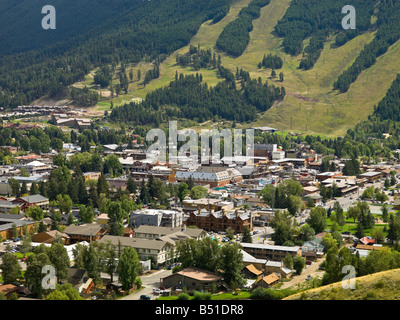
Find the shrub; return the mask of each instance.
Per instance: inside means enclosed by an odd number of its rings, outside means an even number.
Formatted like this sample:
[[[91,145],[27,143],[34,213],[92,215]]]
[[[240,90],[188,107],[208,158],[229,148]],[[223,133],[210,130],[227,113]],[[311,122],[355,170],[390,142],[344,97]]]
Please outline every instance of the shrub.
[[[184,293],[180,293],[182,294],[179,294],[177,300],[190,300],[190,298],[189,294]]]
[[[197,292],[194,292],[193,296],[194,296],[193,300],[211,300],[212,295],[211,293],[207,293],[201,292],[195,291]]]

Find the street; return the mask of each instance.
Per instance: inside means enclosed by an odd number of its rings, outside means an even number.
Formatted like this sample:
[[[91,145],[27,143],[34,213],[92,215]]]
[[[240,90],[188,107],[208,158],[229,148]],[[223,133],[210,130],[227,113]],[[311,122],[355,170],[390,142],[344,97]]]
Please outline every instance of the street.
[[[125,297],[121,298],[121,300],[139,300],[141,295],[146,295],[150,296],[153,301],[159,297],[153,294],[153,290],[154,288],[158,288],[160,285],[160,278],[167,276],[172,274],[172,270],[160,270],[150,275],[141,277],[143,287],[146,287],[136,292],[131,294]]]

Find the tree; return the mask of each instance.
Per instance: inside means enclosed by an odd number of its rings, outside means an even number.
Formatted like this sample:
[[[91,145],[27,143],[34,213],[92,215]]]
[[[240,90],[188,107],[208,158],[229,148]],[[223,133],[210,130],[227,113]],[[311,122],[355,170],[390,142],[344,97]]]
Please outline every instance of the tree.
[[[242,242],[247,243],[252,243],[252,239],[249,228],[246,226],[245,226],[243,231],[243,235]]]
[[[305,266],[305,259],[300,256],[298,256],[296,255],[293,259],[293,267],[296,272],[296,273],[300,275]]]
[[[60,209],[61,214],[69,214],[72,208],[73,204],[71,199],[69,195],[65,194],[63,195],[59,194],[58,196],[57,194],[56,200],[58,205],[59,211]]]
[[[43,300],[83,300],[78,291],[69,283],[65,283],[61,285],[59,284],[56,285],[56,290],[53,291],[44,297]]]
[[[328,252],[329,250],[330,249],[335,246],[337,247],[337,240],[333,238],[332,234],[331,233],[327,233],[322,239],[322,244],[324,247],[324,252]]]
[[[121,206],[121,202],[111,202],[109,206],[108,207],[108,214],[109,220],[108,224],[110,229],[109,234],[112,235],[122,236],[124,228],[123,223],[123,218],[125,215],[125,213]]]
[[[11,189],[13,194],[17,197],[19,197],[21,195],[20,188],[21,190],[20,184],[17,179],[11,178],[13,179],[10,179],[8,183],[9,183]]]
[[[39,189],[35,181],[33,181],[31,185],[31,186],[29,194],[31,195],[35,195],[40,193],[39,190]]]
[[[183,182],[182,181],[179,185],[178,194],[178,196],[181,202],[185,199],[186,196],[190,194],[190,192],[187,184]]]
[[[69,256],[67,251],[63,244],[57,243],[53,243],[50,248],[48,252],[48,255],[52,265],[54,266],[56,270],[56,274],[58,281],[67,280],[68,276],[68,272],[70,264]]]
[[[137,188],[138,188],[136,183],[132,177],[129,177],[127,182],[127,186],[126,189],[130,191],[128,192],[135,194],[137,192]]]
[[[112,283],[114,274],[118,267],[116,248],[117,247],[110,242],[106,244],[106,259],[105,268],[106,272],[110,275],[111,281]]]
[[[101,270],[101,266],[100,255],[99,250],[96,250],[95,246],[96,245],[92,243],[91,242],[89,246],[83,246],[83,247],[79,249],[77,253],[79,254],[79,250],[81,250],[82,254],[82,262],[85,270],[87,270],[89,277],[93,278],[94,282],[97,284],[101,282],[100,274]]]
[[[20,277],[22,268],[17,258],[14,254],[6,253],[5,253],[2,258],[2,263],[0,264],[0,268],[2,275],[4,284],[17,284],[18,280]]]
[[[295,195],[289,195],[288,200],[288,204],[287,208],[289,212],[293,215],[294,215],[300,211],[303,205],[303,201],[302,200],[299,196]]]
[[[389,222],[388,239],[392,241],[392,244],[397,244],[400,237],[400,222],[398,217],[396,215],[396,217],[391,213],[390,215]]]
[[[40,221],[43,220],[43,209],[37,206],[33,207],[30,207],[25,210],[25,212],[26,216],[30,217],[36,221]]]
[[[208,193],[208,191],[205,187],[201,186],[195,186],[191,188],[190,195],[192,199],[200,199],[206,197]],[[189,188],[189,185],[188,186]]]
[[[389,214],[389,212],[387,204],[383,204],[381,208],[382,214],[382,220],[386,223],[388,222]]]
[[[21,243],[21,248],[20,252],[25,254],[26,253],[30,251],[32,247],[32,240],[30,236],[29,235],[25,235],[22,240]]]
[[[311,209],[309,217],[306,221],[315,231],[316,234],[324,231],[326,226],[326,211],[324,208],[320,207],[316,207]]]
[[[79,215],[82,221],[86,223],[92,223],[94,220],[94,216],[95,216],[93,208],[90,206],[82,206],[79,211]]]
[[[384,183],[384,187],[385,189],[389,189],[390,187],[390,182],[388,178],[386,178]]]
[[[232,244],[223,246],[221,250],[221,270],[224,270],[224,280],[232,289],[236,289],[237,286],[242,286],[245,282],[241,272],[243,269],[243,254],[241,253],[241,249],[240,244],[234,243]]]
[[[42,285],[43,276],[42,271],[44,266],[51,265],[51,262],[49,258],[46,253],[42,252],[41,253],[30,255],[26,261],[27,262],[27,266],[25,274],[25,278],[27,286],[29,287],[33,295],[37,296],[37,297],[41,298],[46,291]]]
[[[125,247],[120,258],[118,266],[119,280],[122,285],[124,290],[128,290],[132,288],[138,275],[140,264],[139,258],[136,250],[131,247]]]
[[[283,260],[284,266],[290,269],[293,269],[293,258],[288,252]]]
[[[383,230],[380,228],[373,228],[371,231],[371,236],[375,239],[376,243],[380,243],[384,242],[385,238],[385,234]]]

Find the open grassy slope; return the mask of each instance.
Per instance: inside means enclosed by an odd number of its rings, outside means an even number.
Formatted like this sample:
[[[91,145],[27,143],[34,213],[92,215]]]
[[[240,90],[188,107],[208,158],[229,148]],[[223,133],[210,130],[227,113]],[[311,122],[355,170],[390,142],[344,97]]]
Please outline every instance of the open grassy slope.
[[[287,297],[283,300],[400,300],[400,269],[394,269],[356,278],[356,289],[344,289],[341,282],[334,283],[329,285],[309,290]]]
[[[269,79],[271,70],[259,69],[257,66],[265,54],[271,53],[281,56],[284,62],[284,67],[276,72],[284,72],[284,80],[282,84],[275,79],[268,80],[278,86],[284,85],[287,94],[285,99],[260,116],[256,122],[244,126],[262,125],[274,127],[281,130],[302,132],[312,134],[317,133],[326,136],[338,136],[342,135],[360,121],[365,120],[372,112],[374,107],[384,96],[400,69],[400,41],[392,46],[385,55],[379,57],[375,65],[362,73],[346,94],[340,94],[332,90],[333,84],[341,73],[351,65],[366,44],[371,42],[375,35],[373,31],[357,37],[338,49],[331,45],[335,42],[333,37],[326,43],[320,58],[312,70],[306,71],[298,69],[301,56],[293,57],[284,53],[281,45],[282,39],[275,36],[273,31],[276,24],[283,16],[290,4],[291,0],[271,0],[270,4],[261,9],[261,17],[253,21],[254,28],[250,35],[250,43],[244,53],[239,57],[235,58],[218,51],[215,47],[216,40],[223,29],[230,21],[234,20],[241,9],[249,4],[250,0],[233,0],[230,11],[222,20],[215,24],[208,21],[203,24],[198,32],[192,39],[190,45],[200,45],[202,49],[210,49],[221,55],[222,65],[235,72],[238,67],[250,72],[251,77]],[[177,66],[175,60],[177,54],[185,54],[189,49],[189,45],[171,54],[160,66],[160,77],[152,81],[145,88],[140,82],[135,80],[137,69],[141,69],[143,78],[146,70],[152,69],[152,64],[143,62],[138,65],[129,67],[134,69],[134,80],[130,85],[130,93],[113,99],[115,106],[138,98],[145,98],[146,94],[157,88],[167,85],[174,79],[176,71],[180,73],[191,74],[196,72],[191,67],[184,68]],[[203,70],[198,71],[203,74],[203,80],[212,86],[222,80],[217,75],[215,70]],[[100,102],[101,110],[107,109],[109,101]]]

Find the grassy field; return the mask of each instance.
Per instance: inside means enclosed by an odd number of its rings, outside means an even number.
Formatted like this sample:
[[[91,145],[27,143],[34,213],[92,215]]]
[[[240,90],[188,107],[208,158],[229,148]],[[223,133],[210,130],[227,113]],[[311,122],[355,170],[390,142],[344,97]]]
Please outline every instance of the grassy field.
[[[215,24],[208,21],[204,23],[188,45],[174,52],[160,66],[160,78],[152,80],[146,87],[137,78],[137,70],[141,70],[142,76],[154,66],[148,61],[127,67],[127,74],[132,68],[135,79],[130,83],[128,93],[112,99],[114,106],[145,98],[148,92],[167,85],[175,78],[175,73],[193,74],[197,72],[190,67],[184,68],[176,65],[176,55],[188,52],[190,45],[200,45],[202,49],[209,49],[221,55],[222,65],[235,72],[237,67],[242,68],[250,73],[251,77],[256,78],[260,77],[278,86],[284,85],[287,94],[285,99],[260,116],[256,122],[244,125],[244,127],[256,126],[270,126],[285,131],[292,131],[310,134],[321,134],[328,137],[344,135],[347,130],[372,113],[374,107],[384,96],[400,69],[400,41],[392,46],[385,55],[380,57],[375,65],[362,73],[346,94],[339,94],[331,89],[336,78],[352,64],[365,45],[374,39],[375,32],[364,33],[339,48],[333,47],[334,37],[328,40],[320,57],[313,69],[306,71],[297,69],[302,56],[292,57],[284,53],[281,44],[283,39],[276,37],[273,32],[276,23],[283,17],[292,0],[271,0],[270,4],[262,8],[260,18],[253,20],[253,30],[250,34],[250,43],[243,54],[236,58],[227,55],[215,48],[216,39],[229,22],[234,20],[241,9],[249,4],[250,0],[233,0],[230,11],[222,20]],[[278,55],[284,60],[284,65],[281,71],[285,74],[283,83],[270,78],[271,70],[257,68],[264,55],[270,53]],[[220,80],[215,71],[202,69],[203,81],[214,87]],[[110,108],[110,98],[104,98],[95,109],[101,113]],[[92,71],[83,82],[74,85],[80,87],[86,85],[94,89]],[[114,79],[112,83],[117,84],[119,79]]]
[[[283,300],[400,300],[400,269],[394,269],[356,278],[356,289],[344,289],[341,282],[334,283],[329,285],[310,290],[287,297]]]

